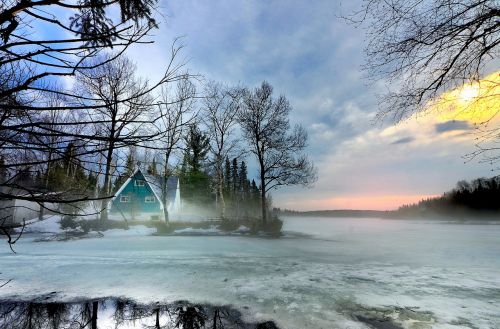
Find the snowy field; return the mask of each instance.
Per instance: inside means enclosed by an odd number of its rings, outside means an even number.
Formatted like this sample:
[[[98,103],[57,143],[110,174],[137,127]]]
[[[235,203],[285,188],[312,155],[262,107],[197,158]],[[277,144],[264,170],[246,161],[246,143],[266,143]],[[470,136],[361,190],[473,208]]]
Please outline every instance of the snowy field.
[[[369,328],[360,320],[376,313],[391,318],[404,328],[500,328],[500,223],[465,224],[430,221],[355,219],[286,218],[284,228],[288,235],[281,239],[211,236],[150,236],[151,231],[145,228],[122,232],[115,230],[105,233],[104,237],[60,242],[34,242],[40,233],[26,234],[15,246],[17,254],[11,253],[6,244],[0,247],[0,285],[8,279],[13,280],[0,289],[0,297],[24,299],[56,292],[58,300],[69,300],[79,297],[104,297],[113,296],[131,298],[141,302],[187,300],[191,302],[234,306],[250,318],[261,320],[275,320],[282,328]]]

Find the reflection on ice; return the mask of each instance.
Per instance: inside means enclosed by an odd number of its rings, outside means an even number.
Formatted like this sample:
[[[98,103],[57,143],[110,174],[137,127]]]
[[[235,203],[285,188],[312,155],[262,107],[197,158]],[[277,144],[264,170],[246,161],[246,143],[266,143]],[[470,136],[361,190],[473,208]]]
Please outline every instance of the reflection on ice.
[[[67,302],[60,302],[48,301],[49,296],[43,301],[0,301],[0,329],[103,329],[112,328],[117,329],[136,328],[167,329],[171,328],[194,329],[208,328],[213,329],[229,329],[233,328],[250,329],[272,329],[277,328],[272,322],[256,323],[245,323],[241,318],[241,314],[237,311],[228,307],[215,307],[207,305],[195,305],[184,302],[169,304],[154,303],[150,304],[140,304],[128,299],[111,298],[96,300],[86,300]]]

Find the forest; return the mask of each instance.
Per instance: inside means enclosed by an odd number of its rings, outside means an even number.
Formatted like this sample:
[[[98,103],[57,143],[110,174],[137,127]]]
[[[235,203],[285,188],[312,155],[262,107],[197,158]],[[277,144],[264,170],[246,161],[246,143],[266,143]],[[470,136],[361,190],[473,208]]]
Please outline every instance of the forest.
[[[478,178],[471,181],[462,180],[458,182],[455,188],[445,193],[440,197],[422,200],[416,204],[404,205],[390,215],[408,217],[419,216],[436,216],[453,217],[468,216],[475,217],[479,216],[492,217],[497,217],[500,212],[500,176],[496,176],[489,178]]]

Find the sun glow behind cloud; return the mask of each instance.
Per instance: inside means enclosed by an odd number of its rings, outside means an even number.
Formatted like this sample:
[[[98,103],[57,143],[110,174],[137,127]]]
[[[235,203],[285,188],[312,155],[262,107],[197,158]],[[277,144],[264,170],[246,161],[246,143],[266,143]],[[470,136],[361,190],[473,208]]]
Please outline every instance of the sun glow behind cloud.
[[[437,99],[431,102],[425,112],[428,114],[438,113],[437,119],[443,121],[455,120],[466,121],[476,125],[482,125],[490,122],[500,120],[497,116],[500,111],[500,70],[476,82],[468,83],[459,88],[444,93]]]
[[[500,125],[500,72],[496,72],[475,83],[466,84],[459,88],[445,92],[437,99],[429,103],[424,111],[414,115],[400,124],[383,127],[374,126],[365,132],[341,143],[336,146],[337,151],[318,163],[320,171],[317,187],[308,193],[315,196],[308,200],[280,201],[279,206],[305,210],[320,209],[369,209],[382,210],[395,209],[404,204],[416,202],[422,199],[438,195],[453,187],[458,180],[475,178],[487,175],[491,168],[466,161],[463,156],[476,150],[476,138],[483,127],[496,127]],[[321,143],[327,138],[334,141],[334,132],[327,129],[327,125],[318,123],[310,127],[314,137]]]

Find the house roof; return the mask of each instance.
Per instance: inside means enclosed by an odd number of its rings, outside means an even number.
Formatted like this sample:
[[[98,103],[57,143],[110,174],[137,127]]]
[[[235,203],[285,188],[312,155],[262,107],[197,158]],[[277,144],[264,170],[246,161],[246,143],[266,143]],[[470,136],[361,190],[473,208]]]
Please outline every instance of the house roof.
[[[125,182],[119,189],[115,194],[112,200],[114,200],[130,182],[135,175],[140,172],[144,178],[146,182],[163,208],[162,191],[162,183],[164,179],[163,176],[146,174],[138,167],[134,172]],[[167,180],[167,199],[169,202],[175,197],[177,188],[179,183],[179,177],[169,177]]]

